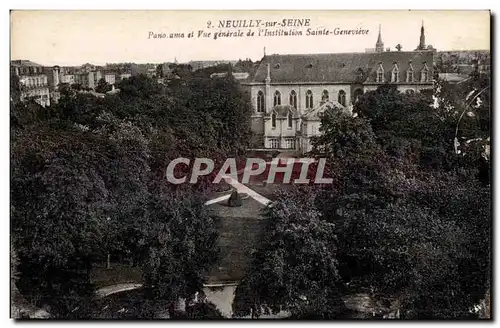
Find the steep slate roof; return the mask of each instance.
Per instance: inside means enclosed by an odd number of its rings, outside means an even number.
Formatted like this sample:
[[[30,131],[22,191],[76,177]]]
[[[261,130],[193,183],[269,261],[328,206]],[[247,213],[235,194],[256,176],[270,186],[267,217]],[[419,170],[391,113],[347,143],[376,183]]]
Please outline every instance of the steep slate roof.
[[[337,101],[332,101],[330,100],[311,109],[306,110],[304,114],[302,116],[303,120],[320,120],[320,114],[324,113],[327,110],[333,110],[337,109],[338,110],[344,111],[347,109]]]
[[[288,117],[288,114],[291,110],[293,118],[294,117],[298,117],[298,112],[293,106],[289,105],[278,105],[273,108],[274,113],[275,111],[276,113],[278,118],[284,118]],[[268,113],[267,115],[266,113],[266,117],[270,117],[272,113]]]
[[[325,54],[279,55],[264,56],[252,82],[263,83],[267,75],[267,64],[270,63],[270,70],[271,84],[278,83],[376,83],[376,71],[381,62],[386,76],[386,81],[390,79],[390,74],[395,62],[397,63],[400,73],[406,72],[411,61],[415,72],[420,72],[426,62],[431,76],[432,76],[433,56],[433,51],[418,51],[406,52],[393,51],[377,53],[347,53]],[[405,83],[405,76],[400,75],[400,83]]]

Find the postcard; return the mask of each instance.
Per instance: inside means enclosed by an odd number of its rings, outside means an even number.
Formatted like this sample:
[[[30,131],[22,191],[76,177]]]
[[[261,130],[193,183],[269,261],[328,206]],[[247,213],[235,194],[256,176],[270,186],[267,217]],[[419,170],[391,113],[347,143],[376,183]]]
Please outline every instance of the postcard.
[[[238,319],[353,320],[491,320],[492,257],[491,164],[491,13],[487,11],[394,10],[390,11],[282,10],[86,11],[12,10],[10,14],[11,319],[108,319],[221,320]]]

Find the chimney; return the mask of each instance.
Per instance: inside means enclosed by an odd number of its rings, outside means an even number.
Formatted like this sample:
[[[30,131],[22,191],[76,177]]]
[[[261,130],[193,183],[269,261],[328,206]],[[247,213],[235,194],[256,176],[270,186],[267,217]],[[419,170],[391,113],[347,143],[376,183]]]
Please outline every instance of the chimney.
[[[267,76],[265,80],[267,84],[268,83],[269,83],[271,79],[270,74],[271,71],[270,64],[271,63],[267,63]]]

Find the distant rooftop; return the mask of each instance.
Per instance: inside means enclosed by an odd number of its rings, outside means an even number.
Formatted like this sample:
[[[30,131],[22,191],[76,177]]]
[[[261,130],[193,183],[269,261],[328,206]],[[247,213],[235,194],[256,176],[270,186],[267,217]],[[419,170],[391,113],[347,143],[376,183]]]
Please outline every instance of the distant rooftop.
[[[450,73],[439,73],[439,78],[446,81],[450,83],[456,83],[464,81],[470,77],[470,76],[466,74]]]
[[[238,80],[244,80],[248,79],[249,75],[249,73],[247,72],[240,72],[242,73],[233,72],[232,74],[235,79]],[[227,71],[226,73],[214,73],[210,75],[211,78],[218,77],[224,77],[227,75]]]
[[[29,60],[15,60],[11,61],[11,63],[12,66],[23,67],[41,67],[43,66],[39,64],[31,61]]]

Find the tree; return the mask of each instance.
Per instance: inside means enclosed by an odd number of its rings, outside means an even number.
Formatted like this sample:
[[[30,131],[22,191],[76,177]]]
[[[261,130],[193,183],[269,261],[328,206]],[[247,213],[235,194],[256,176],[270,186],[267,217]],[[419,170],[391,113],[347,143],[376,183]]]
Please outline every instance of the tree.
[[[282,192],[278,194],[276,202],[265,210],[264,217],[269,223],[263,239],[262,247],[254,254],[252,263],[245,278],[237,288],[233,308],[235,316],[242,316],[251,315],[258,318],[262,313],[271,312],[276,313],[282,310],[290,312],[293,317],[301,318],[313,315],[317,317],[330,319],[340,316],[344,310],[344,304],[340,292],[342,284],[338,271],[338,265],[336,255],[336,243],[335,226],[321,219],[321,214],[314,208],[314,197],[306,191],[299,191],[295,193]]]
[[[18,76],[12,73],[11,72],[10,79],[10,97],[12,102],[16,103],[20,101],[21,94],[21,90],[19,78]]]
[[[218,255],[217,239],[218,235],[213,218],[209,214],[200,198],[184,192],[174,195],[166,192],[165,187],[158,186],[158,193],[152,197],[150,205],[151,213],[149,227],[146,232],[146,247],[148,251],[147,257],[143,263],[145,281],[144,286],[148,298],[170,302],[179,304],[184,299],[190,299],[194,294],[202,289],[209,269],[216,260]]]
[[[106,198],[107,193],[103,179],[99,174],[100,169],[96,164],[102,160],[100,152],[104,146],[98,139],[91,135],[85,135],[74,129],[62,131],[51,126],[35,126],[24,129],[22,134],[16,135],[13,140],[11,164],[13,168],[11,173],[12,231],[14,243],[19,255],[20,263],[19,268],[20,276],[18,284],[19,290],[31,301],[40,306],[47,303],[51,308],[51,314],[55,317],[84,317],[88,314],[80,305],[92,303],[93,287],[90,281],[90,270],[93,256],[99,249],[101,218],[105,215],[106,205],[102,200]]]
[[[19,290],[33,303],[50,306],[52,316],[59,318],[87,318],[91,312],[81,306],[92,303],[94,287],[90,280],[90,271],[93,265],[104,262],[109,253],[111,259],[132,258],[133,263],[144,270],[146,290],[153,299],[165,299],[170,303],[189,296],[201,289],[207,268],[214,262],[217,255],[217,234],[210,216],[203,207],[203,195],[209,186],[205,180],[194,186],[181,186],[166,184],[164,178],[166,165],[175,157],[214,157],[216,162],[234,152],[243,152],[249,130],[249,118],[243,119],[250,107],[235,81],[213,81],[209,78],[172,87],[160,85],[145,76],[137,76],[120,82],[121,93],[100,99],[76,92],[76,88],[62,87],[60,101],[49,110],[30,109],[31,104],[21,104],[11,107],[12,121],[11,186],[13,241],[19,256]],[[217,91],[216,83],[225,83],[227,93]],[[231,120],[227,115],[235,115],[241,123]],[[213,95],[203,99],[206,90]],[[156,290],[157,285],[164,286],[164,290]],[[32,231],[33,235],[26,235],[24,231]]]
[[[199,320],[222,319],[224,318],[222,314],[215,304],[208,302],[199,302],[187,307],[185,318],[193,320]]]
[[[101,78],[98,82],[97,86],[95,87],[95,91],[99,93],[105,93],[109,91],[111,91],[112,87],[110,84],[108,84],[104,78]]]
[[[361,154],[368,156],[373,155],[373,150],[376,149],[375,136],[370,125],[365,119],[353,117],[352,115],[343,112],[339,110],[331,110],[324,113],[321,119],[321,124],[320,129],[321,135],[314,137],[312,141],[313,148],[312,153],[318,156],[325,156],[339,161],[354,156]]]
[[[75,84],[71,84],[71,88],[74,90],[78,91],[83,90],[83,86],[79,83],[73,83]]]
[[[156,74],[158,78],[162,78],[164,77],[164,73],[163,64],[158,64],[156,68]]]
[[[91,131],[88,127],[57,120],[46,121],[26,126],[14,132],[12,159],[12,221],[14,242],[20,257],[20,273],[19,288],[31,300],[40,305],[49,304],[55,317],[79,317],[89,315],[80,305],[91,303],[93,295],[93,287],[90,281],[90,271],[93,264],[112,252],[125,253],[129,250],[138,230],[142,228],[142,208],[149,196],[150,171],[147,163],[149,156],[146,141],[137,128],[109,117],[102,117],[104,127]],[[26,235],[24,231],[32,231],[33,235]]]
[[[468,318],[472,315],[470,311],[480,300],[487,290],[490,263],[489,228],[491,217],[489,198],[489,188],[476,179],[474,164],[467,163],[450,150],[450,125],[446,116],[430,112],[425,96],[419,97],[402,95],[391,87],[385,87],[363,96],[357,106],[359,117],[351,118],[325,116],[322,122],[325,135],[315,140],[313,155],[328,157],[338,173],[336,183],[319,190],[316,205],[326,221],[335,223],[340,274],[350,288],[366,290],[375,298],[398,299],[402,318]],[[436,159],[438,165],[430,165],[424,161],[430,148],[435,151],[441,148],[443,156]],[[365,138],[366,142],[358,142],[370,130],[368,124],[372,126],[372,138]],[[406,145],[406,151],[397,151],[396,145]],[[430,127],[437,131],[429,132]]]

